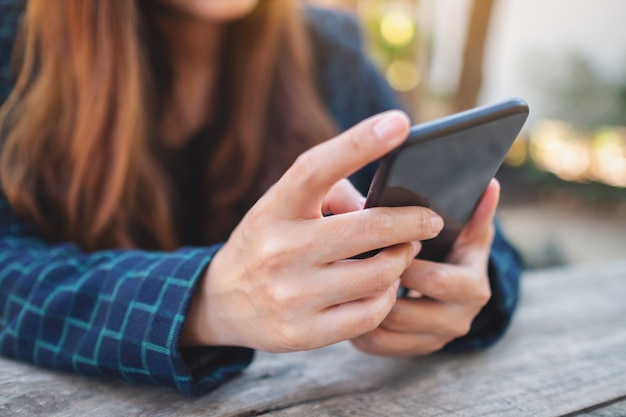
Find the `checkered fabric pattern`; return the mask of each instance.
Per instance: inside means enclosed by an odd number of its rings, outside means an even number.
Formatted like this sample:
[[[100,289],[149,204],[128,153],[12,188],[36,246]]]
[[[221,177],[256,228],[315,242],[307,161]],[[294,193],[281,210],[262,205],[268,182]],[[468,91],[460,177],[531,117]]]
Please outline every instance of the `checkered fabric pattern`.
[[[52,368],[70,370],[79,374],[113,376],[137,382],[165,384],[190,393],[211,389],[232,374],[241,371],[252,357],[239,349],[236,363],[220,363],[213,373],[193,380],[176,345],[195,282],[209,262],[217,247],[182,249],[172,253],[149,252],[138,250],[112,250],[86,254],[71,244],[49,245],[35,235],[26,232],[30,227],[15,217],[6,200],[3,196],[0,200],[0,350],[6,356]],[[232,352],[224,356],[233,357]]]
[[[5,356],[47,367],[88,375],[119,377],[134,382],[168,385],[186,393],[199,394],[209,391],[248,366],[253,354],[250,349],[230,347],[181,350],[176,344],[196,282],[219,247],[185,248],[169,253],[138,250],[113,250],[85,253],[71,243],[49,244],[31,224],[20,220],[0,192],[0,353]],[[348,16],[320,9],[306,8],[306,16],[312,38],[320,93],[339,129],[343,130],[373,114],[400,106],[393,94],[363,53],[357,23]],[[490,263],[492,299],[475,320],[469,335],[454,341],[445,348],[451,352],[487,347],[503,334],[515,308],[519,289],[520,259],[498,230],[493,246]],[[0,103],[4,100],[12,86],[8,61],[18,19],[17,0],[0,0]],[[365,193],[375,167],[370,165],[351,178],[357,187]]]

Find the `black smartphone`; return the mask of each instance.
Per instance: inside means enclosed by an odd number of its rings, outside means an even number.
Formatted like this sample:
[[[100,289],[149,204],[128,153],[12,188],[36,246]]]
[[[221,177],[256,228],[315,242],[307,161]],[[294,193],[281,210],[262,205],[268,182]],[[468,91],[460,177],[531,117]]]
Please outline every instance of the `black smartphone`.
[[[386,206],[422,206],[429,207],[444,219],[445,226],[436,238],[423,241],[423,247],[417,257],[434,261],[443,261],[474,210],[483,193],[503,162],[507,153],[526,121],[529,111],[527,103],[520,99],[510,99],[496,104],[476,108],[412,127],[408,138],[401,146],[382,158],[370,186],[365,207]]]

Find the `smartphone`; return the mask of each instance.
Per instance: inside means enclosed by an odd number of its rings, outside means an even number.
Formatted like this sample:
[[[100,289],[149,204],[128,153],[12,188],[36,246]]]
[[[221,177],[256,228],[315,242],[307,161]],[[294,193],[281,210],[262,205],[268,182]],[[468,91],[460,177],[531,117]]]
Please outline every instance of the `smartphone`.
[[[528,116],[529,108],[525,101],[516,98],[466,111],[412,127],[406,142],[381,159],[369,189],[365,207],[388,206],[422,206],[430,208],[444,219],[445,226],[437,237],[422,242],[423,246],[417,258],[440,262],[444,260],[462,229],[472,214],[483,193],[503,162],[508,151],[521,130]]]

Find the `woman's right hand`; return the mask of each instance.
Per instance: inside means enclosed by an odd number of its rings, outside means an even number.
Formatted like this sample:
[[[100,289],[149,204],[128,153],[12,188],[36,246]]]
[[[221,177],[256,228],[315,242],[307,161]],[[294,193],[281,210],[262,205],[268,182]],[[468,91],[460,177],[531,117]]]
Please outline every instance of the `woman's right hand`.
[[[283,176],[250,210],[211,262],[192,300],[181,338],[183,345],[219,345],[242,346],[273,352],[281,352],[313,349],[356,337],[375,329],[388,314],[395,302],[399,279],[420,248],[418,241],[434,237],[443,226],[442,220],[429,209],[417,207],[380,208],[352,211],[349,199],[355,200],[355,192],[335,186],[361,167],[381,157],[403,142],[408,133],[409,119],[400,111],[391,111],[368,119],[336,137],[303,153]],[[349,259],[353,256],[382,247],[386,248],[373,257],[365,259]],[[331,216],[324,216],[324,209],[338,207]]]

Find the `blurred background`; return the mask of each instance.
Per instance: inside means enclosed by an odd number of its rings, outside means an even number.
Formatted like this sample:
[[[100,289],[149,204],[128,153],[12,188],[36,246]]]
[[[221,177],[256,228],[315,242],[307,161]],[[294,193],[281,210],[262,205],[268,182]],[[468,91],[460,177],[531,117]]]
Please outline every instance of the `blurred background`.
[[[498,216],[506,233],[523,255],[528,268],[548,267],[566,264],[626,258],[626,23],[626,2],[621,0],[410,0],[310,0],[314,3],[345,10],[359,18],[369,54],[418,122],[510,97],[521,97],[530,104],[531,115],[522,133],[515,143],[498,175],[504,189]]]

